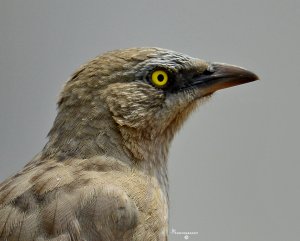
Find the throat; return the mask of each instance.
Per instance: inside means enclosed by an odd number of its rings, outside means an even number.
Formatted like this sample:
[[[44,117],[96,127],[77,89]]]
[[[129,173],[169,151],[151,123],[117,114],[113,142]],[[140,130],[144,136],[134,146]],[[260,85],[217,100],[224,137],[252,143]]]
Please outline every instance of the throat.
[[[167,161],[171,139],[167,135],[157,136],[153,135],[145,130],[130,128],[126,126],[121,126],[120,129],[125,149],[129,152],[134,163],[135,168],[145,173],[146,175],[155,177],[159,183],[162,188],[163,192],[167,195],[168,191],[168,170]]]

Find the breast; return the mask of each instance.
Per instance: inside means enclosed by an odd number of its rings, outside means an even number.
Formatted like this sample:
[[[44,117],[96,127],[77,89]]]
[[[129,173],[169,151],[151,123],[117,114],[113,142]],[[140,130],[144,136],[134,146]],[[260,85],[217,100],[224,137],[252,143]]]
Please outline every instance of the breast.
[[[134,202],[139,210],[138,215],[138,219],[137,226],[134,233],[134,240],[143,240],[148,241],[157,240],[161,241],[163,240],[167,240],[168,230],[168,205],[167,198],[164,194],[158,182],[154,177],[149,176],[137,171],[130,172],[126,174],[128,175],[121,174],[120,178],[116,178],[117,185],[121,187]]]

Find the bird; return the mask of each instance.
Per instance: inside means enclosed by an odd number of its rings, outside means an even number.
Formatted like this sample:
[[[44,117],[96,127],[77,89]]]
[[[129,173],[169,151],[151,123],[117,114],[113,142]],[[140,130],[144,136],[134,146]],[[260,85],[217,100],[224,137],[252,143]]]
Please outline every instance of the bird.
[[[233,65],[207,61],[174,51],[155,47],[141,47],[109,51],[96,57],[80,67],[66,82],[60,95],[57,105],[58,112],[48,136],[47,142],[42,150],[18,172],[0,184],[0,241],[158,241],[168,241],[169,196],[168,191],[168,158],[169,148],[174,136],[188,117],[197,107],[209,99],[218,90],[258,80],[258,76],[249,70]]]

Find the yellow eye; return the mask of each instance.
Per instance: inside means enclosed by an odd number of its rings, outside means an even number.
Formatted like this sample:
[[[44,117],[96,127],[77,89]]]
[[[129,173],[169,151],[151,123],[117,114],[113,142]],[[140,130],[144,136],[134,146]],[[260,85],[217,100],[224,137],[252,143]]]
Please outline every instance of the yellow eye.
[[[167,84],[168,80],[168,75],[165,71],[161,70],[157,70],[152,73],[151,80],[154,85],[158,87],[163,87]]]

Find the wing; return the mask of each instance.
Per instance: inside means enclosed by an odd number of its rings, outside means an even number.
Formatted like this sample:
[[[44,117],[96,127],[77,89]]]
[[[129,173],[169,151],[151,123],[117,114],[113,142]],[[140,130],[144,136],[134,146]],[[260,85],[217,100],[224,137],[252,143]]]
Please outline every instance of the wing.
[[[34,241],[72,241],[83,240],[88,241],[131,240],[133,231],[137,224],[138,210],[135,204],[121,188],[114,184],[115,173],[120,173],[123,166],[114,163],[107,159],[102,161],[93,163],[88,161],[88,167],[83,160],[77,160],[61,163],[53,161],[39,162],[32,165],[26,166],[24,170],[0,185],[0,240],[7,241]]]

